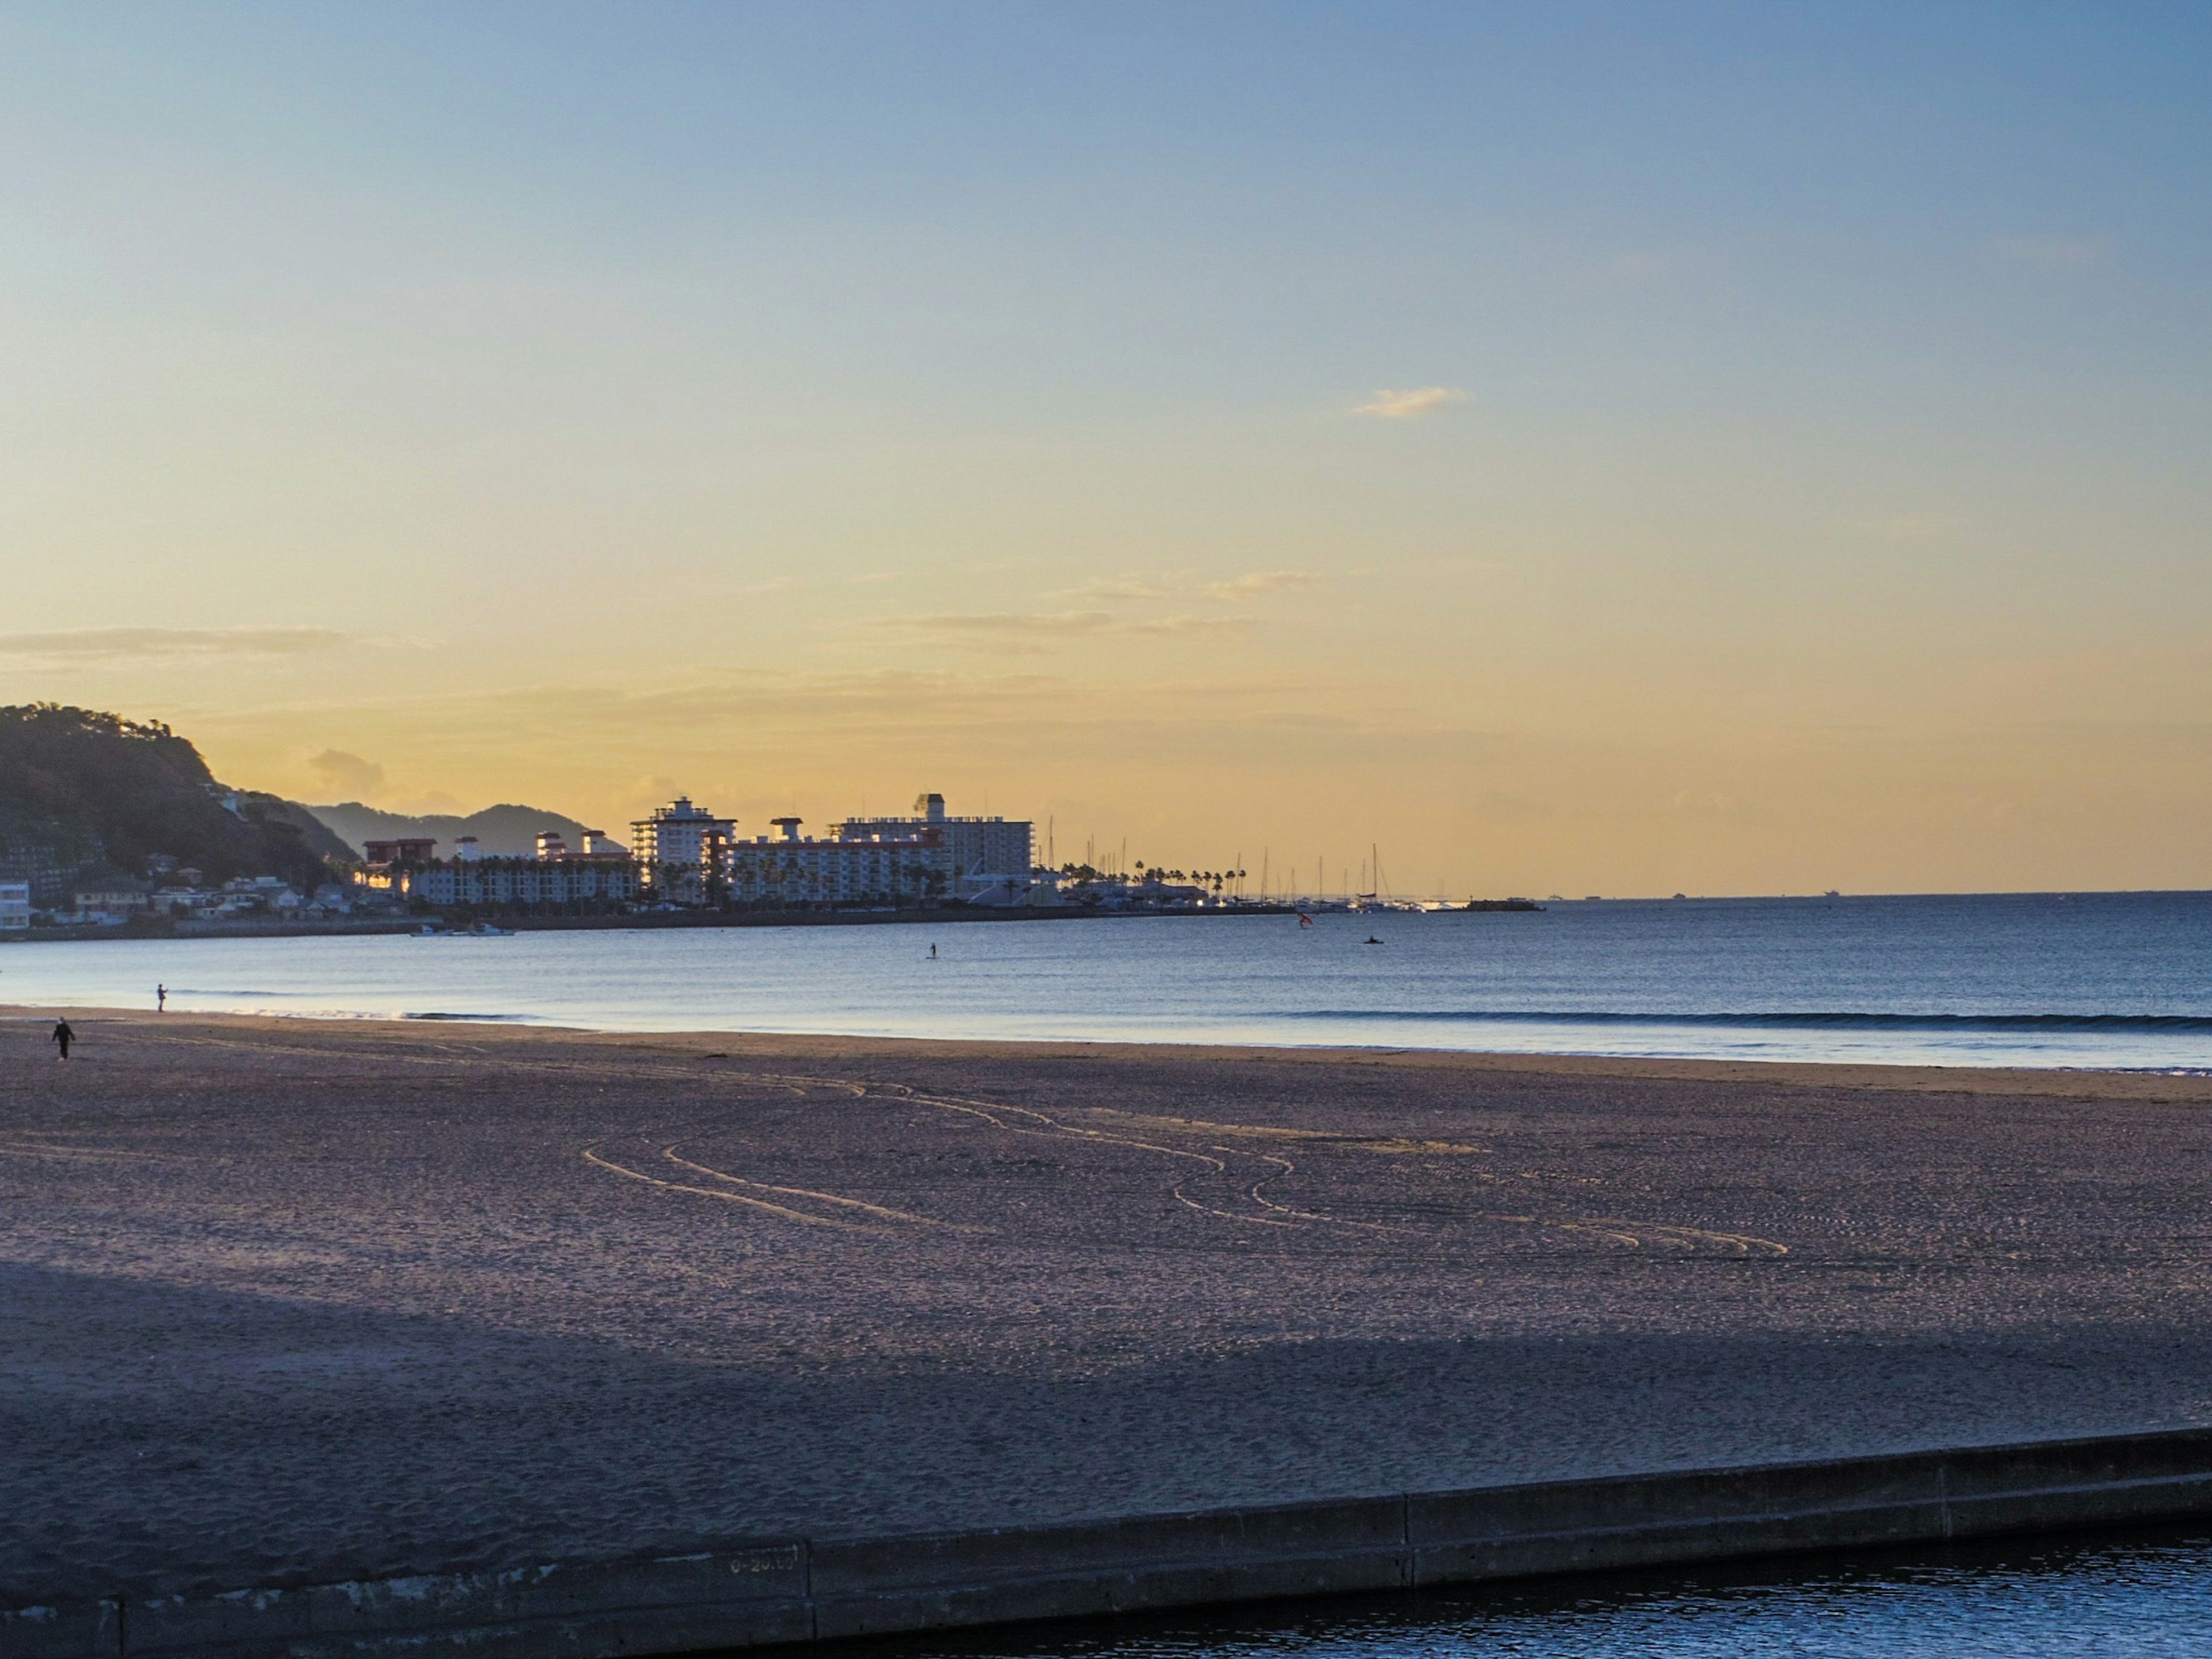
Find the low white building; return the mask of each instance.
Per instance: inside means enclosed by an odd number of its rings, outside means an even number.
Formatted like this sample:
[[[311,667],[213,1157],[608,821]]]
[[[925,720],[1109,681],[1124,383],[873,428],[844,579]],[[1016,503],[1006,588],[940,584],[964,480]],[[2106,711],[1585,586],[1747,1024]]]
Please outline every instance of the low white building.
[[[840,839],[932,837],[943,850],[950,879],[944,896],[986,903],[1029,902],[1035,887],[1033,821],[992,817],[958,817],[948,814],[943,795],[927,792],[916,799],[912,817],[848,817],[837,827]]]
[[[933,836],[848,837],[819,840],[800,836],[799,817],[781,817],[771,821],[776,835],[733,841],[727,845],[720,879],[732,902],[754,904],[894,903],[944,897],[951,886],[951,865],[941,842]]]
[[[75,920],[82,922],[119,922],[147,909],[150,889],[146,883],[112,872],[99,872],[81,876],[71,885],[70,899]]]
[[[435,864],[409,872],[408,895],[436,907],[467,906],[498,908],[517,906],[595,904],[627,902],[637,896],[638,879],[635,867],[628,859],[481,859],[471,861]]]

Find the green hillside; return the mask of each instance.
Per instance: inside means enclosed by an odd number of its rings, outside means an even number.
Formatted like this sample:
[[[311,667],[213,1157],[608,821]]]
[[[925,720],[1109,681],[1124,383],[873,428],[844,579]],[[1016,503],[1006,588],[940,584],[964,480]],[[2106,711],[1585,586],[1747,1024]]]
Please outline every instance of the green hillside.
[[[162,725],[132,721],[114,714],[52,704],[0,707],[0,869],[50,889],[77,867],[103,860],[130,874],[142,872],[149,857],[164,854],[217,881],[240,875],[278,875],[307,890],[329,876],[321,852],[344,848],[326,830],[298,823],[304,811],[275,797],[234,793],[218,785],[192,744]]]

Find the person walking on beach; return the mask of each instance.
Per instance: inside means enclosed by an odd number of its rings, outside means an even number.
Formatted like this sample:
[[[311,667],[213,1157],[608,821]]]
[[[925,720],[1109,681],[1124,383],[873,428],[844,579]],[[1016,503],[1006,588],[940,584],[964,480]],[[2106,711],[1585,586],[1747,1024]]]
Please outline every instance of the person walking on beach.
[[[157,1004],[157,1012],[165,1012],[167,994],[165,983],[157,983],[156,992]]]
[[[74,1033],[65,1019],[58,1020],[49,1039],[58,1048],[58,1059],[63,1061],[68,1060],[70,1046],[74,1040]]]

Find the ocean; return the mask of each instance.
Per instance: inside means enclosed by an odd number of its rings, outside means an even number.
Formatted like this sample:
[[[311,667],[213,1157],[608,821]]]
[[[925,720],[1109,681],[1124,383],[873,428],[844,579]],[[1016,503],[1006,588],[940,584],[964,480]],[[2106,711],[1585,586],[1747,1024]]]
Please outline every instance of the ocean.
[[[1324,915],[1307,927],[1292,916],[1156,917],[1019,923],[529,933],[499,938],[347,937],[38,943],[0,951],[0,1001],[37,1006],[151,1007],[156,982],[169,986],[173,1009],[301,1016],[495,1019],[617,1030],[720,1030],[964,1038],[1069,1039],[2179,1071],[2212,1070],[2212,892],[1559,902],[1539,913]]]

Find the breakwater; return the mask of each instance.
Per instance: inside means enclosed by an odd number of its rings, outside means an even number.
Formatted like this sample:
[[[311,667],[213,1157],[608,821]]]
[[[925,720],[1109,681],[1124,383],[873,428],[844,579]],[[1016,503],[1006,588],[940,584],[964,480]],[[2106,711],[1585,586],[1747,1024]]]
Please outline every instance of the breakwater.
[[[2212,1428],[1763,1465],[915,1535],[768,1539],[678,1556],[624,1561],[531,1564],[494,1571],[326,1584],[242,1586],[216,1593],[101,1600],[0,1611],[0,1651],[11,1659],[371,1659],[453,1652],[525,1659],[583,1659],[777,1644],[1337,1593],[1366,1592],[2145,1522],[2212,1514]]]

